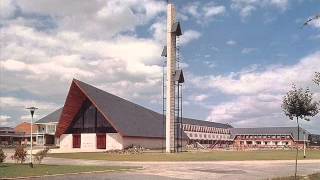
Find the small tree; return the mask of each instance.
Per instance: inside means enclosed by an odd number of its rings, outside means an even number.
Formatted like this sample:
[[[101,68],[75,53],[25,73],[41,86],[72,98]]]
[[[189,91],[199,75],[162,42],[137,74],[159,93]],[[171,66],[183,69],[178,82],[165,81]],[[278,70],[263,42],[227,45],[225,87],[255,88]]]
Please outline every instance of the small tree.
[[[320,72],[315,72],[314,82],[318,85],[320,86]]]
[[[47,156],[49,149],[47,146],[46,148],[42,150],[37,152],[34,156],[35,156],[35,160],[39,163],[37,164],[41,164],[42,160]]]
[[[305,90],[301,88],[297,89],[295,85],[293,85],[292,90],[291,90],[284,96],[283,101],[282,108],[286,116],[287,116],[292,120],[296,119],[298,131],[298,138],[297,142],[299,143],[299,119],[303,119],[304,120],[309,121],[308,117],[312,117],[316,115],[318,112],[318,102],[314,102],[312,97],[313,95],[308,88]],[[298,148],[298,145],[295,147],[297,148],[296,155],[295,176],[296,179],[297,171]]]
[[[22,164],[24,162],[25,162],[27,156],[27,152],[24,148],[23,146],[17,146],[15,150],[14,156],[13,154],[11,157],[12,159],[16,161],[16,163],[20,162]]]
[[[3,163],[5,160],[6,156],[2,149],[0,147],[0,163]]]

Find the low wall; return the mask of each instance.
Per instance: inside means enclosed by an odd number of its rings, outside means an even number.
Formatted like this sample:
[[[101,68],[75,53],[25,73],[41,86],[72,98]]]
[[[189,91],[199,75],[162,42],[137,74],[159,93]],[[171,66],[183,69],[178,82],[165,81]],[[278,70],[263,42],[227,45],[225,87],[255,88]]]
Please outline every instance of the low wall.
[[[52,149],[51,153],[56,153],[79,152],[101,152],[109,150],[117,150],[122,149],[131,145],[139,146],[150,149],[160,149],[165,146],[165,139],[155,138],[132,137],[123,137],[118,133],[107,133],[106,136],[106,149],[97,149],[97,140],[96,133],[82,133],[81,136],[81,144],[80,148],[73,148],[73,135],[71,134],[65,134],[61,135],[59,139],[60,141],[60,148],[58,149]],[[185,146],[187,141],[183,141],[183,146]]]
[[[122,149],[123,147],[123,141],[121,136],[117,133],[107,133],[106,136],[106,149],[97,149],[97,144],[96,133],[82,133],[81,136],[81,143],[80,148],[73,148],[73,135],[71,134],[64,134],[60,136],[59,141],[60,145],[59,143],[60,148],[58,149],[52,149],[51,153],[58,153],[77,152],[102,152],[108,150]]]

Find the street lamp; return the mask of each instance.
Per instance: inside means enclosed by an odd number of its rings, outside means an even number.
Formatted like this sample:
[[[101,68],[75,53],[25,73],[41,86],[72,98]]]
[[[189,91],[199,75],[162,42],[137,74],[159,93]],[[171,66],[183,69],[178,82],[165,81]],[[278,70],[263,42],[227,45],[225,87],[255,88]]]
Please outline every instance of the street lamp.
[[[306,132],[305,131],[303,132],[304,136],[304,158],[306,158]]]
[[[33,128],[32,126],[34,113],[36,109],[39,109],[35,107],[30,107],[25,109],[29,109],[31,114],[31,121],[30,130],[31,128],[30,137],[30,142],[31,146],[30,151],[30,164],[29,164],[31,168],[33,168],[32,157],[33,140],[33,134],[32,130],[33,132]]]

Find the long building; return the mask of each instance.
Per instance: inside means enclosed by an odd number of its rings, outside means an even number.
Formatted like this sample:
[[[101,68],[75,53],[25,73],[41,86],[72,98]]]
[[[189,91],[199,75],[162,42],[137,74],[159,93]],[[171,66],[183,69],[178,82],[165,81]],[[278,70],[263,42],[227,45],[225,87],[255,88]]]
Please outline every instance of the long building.
[[[299,130],[299,136],[297,127],[261,127],[259,128],[232,128],[231,133],[234,139],[234,146],[242,148],[266,148],[275,147],[273,148],[282,147],[293,147],[297,145],[302,146],[310,141],[310,133],[304,129],[300,127]]]
[[[0,127],[0,147],[2,146],[6,147],[10,146],[23,145],[30,145],[31,138],[30,129],[30,123],[23,122],[23,123],[18,124],[15,128],[9,127]],[[33,144],[37,143],[36,142],[36,138],[34,134],[33,136]],[[34,125],[33,127],[35,133],[37,126]]]

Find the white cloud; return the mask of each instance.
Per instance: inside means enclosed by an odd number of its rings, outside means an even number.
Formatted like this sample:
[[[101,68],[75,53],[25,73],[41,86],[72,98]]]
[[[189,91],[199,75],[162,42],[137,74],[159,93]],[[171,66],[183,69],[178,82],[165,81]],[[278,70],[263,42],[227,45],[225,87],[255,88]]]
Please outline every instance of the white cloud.
[[[272,6],[273,5],[283,10],[286,10],[288,6],[289,1],[287,0],[272,0],[269,2]]]
[[[1,0],[0,5],[0,20],[3,19],[11,18],[14,14],[15,10],[15,6],[13,2],[14,1],[8,0]]]
[[[240,12],[240,16],[244,18],[251,15],[252,12],[256,10],[256,7],[252,6],[253,5],[249,5],[247,6],[246,6],[242,8],[241,8]]]
[[[211,108],[210,114],[207,119],[213,121],[229,123],[237,127],[245,127],[250,126],[254,127],[261,126],[291,126],[295,125],[294,122],[288,120],[282,112],[281,107],[282,98],[291,87],[291,83],[295,83],[299,87],[308,87],[315,93],[314,96],[318,101],[320,97],[320,90],[312,81],[315,72],[320,70],[320,52],[316,52],[303,58],[296,65],[280,66],[270,66],[263,70],[259,69],[247,70],[225,76],[217,76],[195,77],[192,78],[193,85],[203,89],[207,89],[212,92],[219,91],[227,96],[232,97],[229,101],[217,105],[213,105]],[[316,121],[312,121],[309,123],[304,123],[303,126],[315,132],[320,125],[320,123]],[[205,84],[200,82],[209,82]]]
[[[188,43],[192,41],[200,38],[201,34],[200,32],[193,30],[188,30],[186,31],[185,31],[181,37],[181,40],[180,41],[182,45],[188,44]]]
[[[271,7],[272,8],[276,8],[282,11],[285,11],[287,8],[289,4],[289,1],[287,0],[232,0],[231,7],[231,9],[233,9],[237,11],[239,11],[241,17],[244,18],[248,17],[249,16],[255,11],[259,8],[261,9],[263,8],[267,8]]]
[[[160,20],[153,23],[149,29],[153,34],[153,38],[159,43],[163,45],[166,44],[166,35],[167,25],[165,20],[164,19],[160,19]],[[182,36],[179,37],[181,45],[185,45],[191,42],[191,41],[199,39],[201,37],[201,33],[195,30],[190,30],[192,29],[186,30],[184,31],[182,26]]]
[[[319,28],[320,30],[320,18],[319,18],[317,19],[316,19],[310,22],[309,25],[310,25],[315,28]]]
[[[157,41],[162,44],[165,44],[166,42],[166,31],[167,27],[165,26],[167,26],[166,21],[167,20],[164,19],[160,20],[151,25],[152,26],[148,29],[152,32],[153,32],[153,38]]]
[[[182,8],[182,12],[181,13],[183,17],[186,17],[191,16],[191,17],[196,19],[196,21],[198,24],[202,24],[207,23],[213,20],[218,16],[221,16],[225,14],[226,10],[225,6],[221,5],[217,5],[214,3],[209,2],[209,3],[202,4],[198,2],[197,2],[188,3],[188,4]],[[183,18],[186,19],[190,19],[188,18]]]
[[[100,1],[98,0],[89,2],[84,0],[66,3],[62,0],[52,1],[48,0],[44,0],[40,2],[31,0],[22,0],[16,2],[22,12],[44,15],[50,15],[54,20],[60,30],[75,31],[87,37],[102,38],[110,38],[120,32],[133,31],[136,26],[145,24],[155,17],[160,13],[165,12],[166,9],[165,2],[152,0],[118,0]]]
[[[229,40],[225,43],[228,45],[232,46],[237,44],[237,42],[233,40]]]
[[[202,88],[212,88],[217,89],[226,94],[239,95],[245,95],[261,93],[282,93],[286,92],[292,83],[294,83],[305,87],[306,86],[312,84],[312,79],[315,71],[320,71],[320,67],[318,66],[320,62],[320,52],[316,52],[300,60],[297,64],[290,66],[280,66],[282,65],[266,67],[265,71],[252,70],[248,71],[246,70],[224,76],[220,75],[216,76],[205,76],[193,77],[191,81],[192,81],[193,85]],[[209,82],[205,84],[200,82]]]
[[[205,94],[202,94],[194,96],[193,100],[199,102],[201,102],[207,99],[209,96]]]
[[[20,120],[26,122],[24,121],[28,121],[28,123],[31,119],[31,114],[26,114],[28,115],[24,115],[20,116]],[[33,122],[37,121],[39,119],[39,115],[35,114],[34,114],[33,118]]]
[[[221,122],[228,122],[232,121],[232,123],[239,125],[243,123],[243,121],[248,121],[248,119],[254,119],[264,114],[268,114],[268,116],[275,115],[279,115],[281,112],[277,111],[282,108],[280,107],[281,103],[281,96],[277,95],[265,94],[258,94],[260,95],[245,96],[241,96],[237,98],[232,101],[223,103],[219,105],[213,107],[208,118],[210,120]],[[277,114],[272,114],[274,111],[279,113]],[[246,122],[245,125],[251,125],[247,122]],[[268,122],[265,123],[268,124]]]
[[[140,0],[80,1],[66,3],[60,0],[54,1],[29,1],[21,0],[14,3],[7,3],[12,8],[6,17],[1,23],[1,51],[0,55],[1,77],[6,77],[1,79],[0,88],[2,92],[1,103],[1,112],[10,115],[16,121],[20,119],[25,106],[34,105],[40,108],[39,112],[42,116],[62,105],[73,77],[99,87],[111,93],[139,102],[162,99],[156,95],[160,94],[161,89],[155,88],[161,86],[161,75],[162,71],[160,55],[163,44],[160,40],[162,31],[156,31],[160,28],[164,29],[165,38],[165,22],[161,25],[166,9],[166,2],[153,0]],[[156,20],[160,22],[150,31],[155,32],[153,37],[140,37],[135,33],[138,26],[145,25]],[[199,37],[196,31],[187,31],[186,43]],[[14,16],[15,11],[19,12],[18,16]],[[14,96],[18,91],[19,97]]]
[[[21,71],[25,70],[27,65],[23,62],[13,60],[9,59],[10,60],[2,61],[0,63],[1,68],[12,71]]]
[[[235,127],[258,127],[281,126],[296,126],[296,122],[291,120],[287,117],[283,113],[281,108],[282,98],[285,94],[258,94],[256,95],[240,96],[232,100],[212,107],[209,115],[207,120],[212,121],[225,123],[229,123]],[[302,124],[302,126],[312,132],[317,132],[320,125],[320,122],[318,121],[319,115],[312,118],[310,122],[300,121]]]
[[[199,4],[199,3],[194,2],[196,3],[191,3],[187,4],[184,8],[183,6],[183,11],[188,14],[192,16],[197,18],[201,16],[200,12],[198,12]]]
[[[0,97],[0,107],[3,108],[11,107],[16,108],[20,108],[21,110],[25,110],[25,108],[33,106],[42,109],[46,109],[53,110],[59,107],[55,104],[50,102],[39,101],[33,100],[20,99],[15,97],[6,96],[8,97]]]
[[[257,50],[256,48],[243,48],[241,51],[242,54],[249,54]]]
[[[205,63],[209,68],[213,68],[216,67],[216,63],[212,61],[204,61],[204,65]]]
[[[210,5],[208,6],[203,7],[204,15],[205,18],[210,18],[215,16],[220,15],[225,13],[226,9],[225,7],[220,5],[221,6]]]
[[[11,117],[12,116],[4,115],[0,115],[0,126],[5,126],[9,124],[9,120]]]

